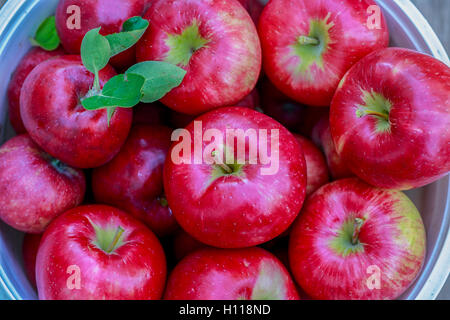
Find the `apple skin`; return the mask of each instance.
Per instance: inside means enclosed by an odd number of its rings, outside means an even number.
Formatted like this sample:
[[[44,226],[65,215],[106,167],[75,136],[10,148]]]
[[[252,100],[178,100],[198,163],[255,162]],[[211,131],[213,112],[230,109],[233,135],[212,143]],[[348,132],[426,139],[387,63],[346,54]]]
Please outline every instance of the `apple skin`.
[[[329,115],[327,114],[317,123],[313,130],[313,140],[317,145],[321,147],[325,155],[327,164],[332,178],[335,180],[352,177],[356,176],[349,168],[346,161],[338,154],[331,133],[330,128]]]
[[[169,115],[170,114],[169,118],[171,124],[173,128],[184,128],[197,117],[192,115],[184,114],[170,109]],[[240,101],[235,104],[235,106],[244,107],[256,110],[260,109],[260,99],[259,94],[257,89],[255,88],[246,96]]]
[[[36,258],[42,236],[42,234],[30,234],[28,233],[24,235],[22,250],[24,267],[27,277],[32,285],[32,286],[36,288],[36,267],[35,269],[36,263]]]
[[[35,144],[26,133],[12,138],[0,147],[0,218],[6,223],[18,230],[29,233],[42,233],[50,222],[58,215],[78,205],[83,201],[86,185],[84,173],[80,170],[72,168],[51,157]]]
[[[330,114],[331,132],[338,153],[355,174],[366,182],[378,187],[402,190],[420,187],[430,183],[447,174],[450,170],[450,105],[449,101],[450,85],[450,68],[435,58],[407,49],[389,48],[372,53],[363,59],[347,73],[333,99]],[[388,120],[372,114],[369,108],[374,109],[378,107]],[[363,92],[374,92],[365,97],[370,101],[364,102]],[[385,110],[390,104],[390,111]]]
[[[30,50],[21,60],[12,77],[8,87],[7,92],[9,107],[9,116],[11,125],[17,134],[27,133],[23,124],[20,113],[20,95],[23,84],[30,72],[40,63],[52,58],[59,56],[64,55],[65,51],[60,47],[56,50],[52,51],[47,51],[37,47]]]
[[[301,147],[303,151],[306,163],[307,173],[307,179],[306,194],[307,198],[310,195],[320,187],[325,184],[329,181],[328,170],[327,164],[323,154],[314,144],[313,142],[306,138],[295,133],[294,136]]]
[[[339,82],[349,68],[368,53],[388,46],[389,37],[386,23],[382,14],[380,18],[380,28],[369,29],[366,25],[370,15],[366,12],[369,6],[377,4],[372,0],[324,0],[320,1],[300,0],[271,0],[265,7],[260,17],[258,29],[263,53],[263,67],[266,74],[278,89],[291,98],[298,102],[313,106],[329,106]],[[319,40],[319,45],[302,45],[298,42],[301,36],[311,36]]]
[[[169,277],[164,297],[167,300],[295,300],[299,299],[294,283],[285,267],[275,256],[260,248],[230,249],[220,249],[210,248],[197,251],[184,258],[174,269]]]
[[[294,224],[290,238],[289,255],[291,269],[299,285],[314,299],[395,299],[405,291],[415,278],[422,266],[425,254],[425,229],[419,213],[408,197],[399,191],[375,188],[356,178],[349,178],[330,183],[322,187],[306,200],[305,206]],[[380,288],[370,288],[367,284],[373,272],[368,269],[371,265],[380,269]],[[355,246],[351,242],[355,218],[364,219]]]
[[[74,167],[83,168],[91,168],[101,166],[110,160],[117,154],[128,135],[132,121],[132,109],[117,108],[108,127],[106,109],[96,110],[86,110],[79,101],[89,90],[94,80],[94,75],[85,69],[79,56],[64,56],[45,61],[36,67],[26,79],[21,94],[21,113],[24,124],[29,134],[37,144],[52,156]],[[106,66],[100,73],[100,82],[101,86],[116,73],[111,66]]]
[[[137,300],[160,299],[164,289],[166,274],[166,262],[164,252],[161,245],[155,235],[143,224],[126,213],[113,207],[101,205],[85,205],[68,211],[54,221],[44,233],[37,255],[36,268],[36,275],[39,300]],[[123,228],[122,243],[110,253],[102,249],[96,242],[97,237],[94,225],[98,228],[114,232],[119,227]],[[80,289],[71,289],[68,285],[71,274],[67,269],[71,266],[78,266],[80,273]]]
[[[155,0],[144,17],[150,24],[148,29],[137,45],[137,62],[151,60],[164,61],[176,64],[185,69],[187,73],[181,85],[169,92],[161,101],[173,110],[190,115],[198,115],[215,108],[234,105],[248,94],[255,86],[258,79],[261,67],[261,50],[257,31],[249,15],[237,0]],[[184,34],[189,34],[193,39],[179,38]],[[172,38],[173,42],[178,39],[178,47],[170,44]],[[187,49],[182,52],[181,47]]]
[[[197,118],[202,124],[203,132],[211,128],[218,130],[225,136],[226,129],[258,130],[263,129],[267,130],[268,150],[270,150],[271,130],[279,130],[279,152],[278,171],[273,174],[262,175],[260,170],[268,165],[263,165],[258,157],[257,164],[246,164],[229,174],[223,173],[217,165],[208,163],[194,164],[194,138],[191,142],[191,164],[175,164],[172,159],[172,152],[179,143],[174,143],[164,166],[164,189],[170,206],[177,221],[183,229],[196,239],[208,245],[224,248],[234,248],[254,246],[273,239],[287,229],[300,211],[305,197],[306,183],[306,166],[302,150],[292,134],[271,118],[259,112],[247,108],[237,107],[228,107],[211,111]],[[194,137],[194,123],[187,125],[186,130]],[[202,146],[202,152],[213,145],[205,141]],[[246,147],[246,160],[250,156]]]
[[[177,224],[167,203],[161,202],[160,197],[164,197],[163,184],[163,167],[166,156],[171,145],[171,139],[172,129],[161,126],[134,125],[127,140],[118,154],[109,162],[103,166],[92,170],[92,188],[97,203],[108,204],[124,210],[143,222],[160,237],[171,233],[176,230]]]
[[[92,29],[101,27],[100,34],[105,35],[121,32],[123,23],[129,18],[142,15],[145,8],[145,3],[141,0],[60,0],[56,10],[56,27],[61,40],[62,45],[66,51],[72,54],[79,54],[82,41],[85,34]],[[115,67],[121,70],[128,68],[135,63],[136,46],[131,48],[113,57],[110,63]],[[73,15],[72,11],[67,13],[69,7],[75,5],[80,8],[81,18],[80,29],[68,29],[68,20]]]

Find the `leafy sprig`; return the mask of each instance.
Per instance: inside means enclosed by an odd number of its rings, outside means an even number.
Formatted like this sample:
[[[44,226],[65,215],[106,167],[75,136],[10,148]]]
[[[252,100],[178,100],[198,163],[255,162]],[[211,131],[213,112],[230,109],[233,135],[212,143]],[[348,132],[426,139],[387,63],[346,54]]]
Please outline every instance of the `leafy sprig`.
[[[84,66],[95,75],[94,84],[90,91],[81,101],[84,108],[88,110],[107,109],[109,123],[117,107],[130,108],[141,102],[149,103],[160,99],[174,88],[180,85],[186,74],[185,70],[169,63],[158,61],[146,61],[134,65],[123,74],[118,75],[110,79],[101,90],[99,80],[99,71],[104,68],[112,57],[130,48],[138,42],[148,27],[149,23],[140,17],[134,17],[127,20],[123,26],[122,32],[105,36],[100,35],[100,28],[94,29],[88,32],[83,39],[81,49],[81,55]]]

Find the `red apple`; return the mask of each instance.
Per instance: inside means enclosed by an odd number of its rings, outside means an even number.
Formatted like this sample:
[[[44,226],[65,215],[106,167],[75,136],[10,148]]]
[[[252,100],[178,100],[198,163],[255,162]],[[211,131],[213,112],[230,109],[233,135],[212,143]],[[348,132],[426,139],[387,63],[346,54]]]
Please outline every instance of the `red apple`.
[[[169,109],[160,103],[158,101],[154,103],[139,103],[137,106],[133,107],[133,124],[156,125],[164,125],[168,117]]]
[[[30,234],[28,233],[24,235],[22,250],[23,256],[23,260],[25,272],[29,280],[33,287],[36,287],[36,276],[35,274],[36,258],[39,246],[43,234]]]
[[[425,232],[421,217],[413,203],[402,192],[375,188],[355,178],[350,178],[333,182],[322,187],[308,198],[302,211],[294,225],[290,238],[289,253],[291,269],[299,285],[314,299],[394,299],[400,296],[414,280],[420,269],[425,255]]]
[[[171,125],[175,128],[184,128],[198,116],[190,115],[174,111],[175,110],[170,110],[170,121]],[[256,110],[260,108],[260,100],[258,90],[255,88],[246,96],[240,101],[235,104],[235,106],[245,107]]]
[[[37,66],[26,79],[21,94],[21,115],[25,126],[30,135],[39,146],[54,157],[74,167],[85,168],[97,167],[106,163],[115,156],[126,139],[132,123],[132,109],[117,108],[108,126],[106,109],[88,111],[81,105],[80,100],[90,89],[94,81],[94,75],[85,69],[79,56],[65,56],[46,61]],[[112,67],[108,66],[99,72],[101,86],[115,74]]]
[[[257,25],[260,16],[264,7],[263,0],[238,0],[241,4],[247,11],[252,19],[255,25]]]
[[[340,179],[344,178],[353,177],[354,175],[347,165],[349,163],[343,159],[337,152],[334,142],[331,135],[329,117],[327,113],[317,124],[313,130],[313,141],[323,149],[325,155],[329,170],[333,179]]]
[[[145,223],[153,232],[160,236],[166,235],[176,230],[177,224],[164,196],[163,185],[163,167],[166,156],[171,145],[171,136],[172,130],[166,127],[160,126],[134,125],[128,138],[121,150],[113,159],[104,166],[94,169],[92,175],[92,188],[97,202],[112,205],[126,211]]]
[[[235,0],[155,0],[144,17],[151,24],[137,46],[137,61],[153,60],[164,61],[175,64],[185,69],[187,73],[181,85],[171,91],[161,100],[164,104],[178,112],[194,115],[198,115],[214,108],[233,105],[245,97],[255,86],[260,72],[261,62],[261,50],[258,36],[254,25],[245,9]]]
[[[281,262],[270,253],[260,248],[232,249],[211,249],[197,251],[183,259],[175,268],[170,275],[164,296],[165,300],[298,300],[299,297],[294,284],[288,272]]]
[[[0,151],[0,217],[4,222],[21,231],[31,233],[39,233],[43,232],[52,219],[65,211],[78,205],[83,201],[86,185],[84,173],[80,170],[72,168],[47,154],[36,145],[26,133],[11,139],[1,146]]]
[[[229,107],[215,110],[202,115],[184,129],[180,129],[183,135],[172,147],[164,168],[164,187],[169,204],[178,222],[185,231],[198,240],[209,245],[225,248],[247,247],[259,244],[275,238],[288,228],[300,210],[305,196],[306,182],[306,166],[302,150],[292,134],[277,122],[262,113],[247,108],[237,107]],[[223,161],[211,158],[212,154],[223,156]],[[266,150],[272,157],[268,160],[264,154]],[[223,155],[223,148],[227,154]]]
[[[65,51],[60,48],[53,51],[47,51],[40,48],[33,48],[21,60],[13,75],[9,84],[7,93],[9,106],[9,116],[11,124],[17,134],[21,134],[27,132],[23,124],[20,113],[20,95],[23,84],[26,78],[33,69],[39,64],[51,58],[63,55]]]
[[[310,195],[316,190],[320,187],[325,184],[329,181],[328,168],[324,157],[321,151],[309,140],[299,135],[294,134],[303,151],[306,163],[307,173],[307,177],[306,196]]]
[[[199,249],[208,248],[207,245],[200,242],[191,236],[186,232],[184,230],[180,230],[173,238],[173,250],[176,261],[179,261],[189,254]]]
[[[373,25],[374,14],[368,13],[371,6],[377,6],[374,0],[323,0],[319,1],[303,0],[271,0],[265,7],[259,19],[259,32],[263,54],[263,61],[264,71],[277,88],[291,98],[301,103],[314,106],[329,106],[334,93],[340,80],[349,68],[364,56],[373,51],[388,46],[389,37],[386,23],[380,10],[378,18]]]
[[[141,0],[60,0],[56,12],[56,27],[61,40],[62,45],[70,54],[79,54],[82,41],[85,34],[92,29],[101,27],[100,34],[106,35],[122,31],[122,25],[128,19],[135,16],[141,16],[145,8],[145,3]],[[129,49],[115,56],[111,60],[111,64],[120,69],[126,69],[135,63],[136,46]]]
[[[164,252],[157,238],[146,226],[122,211],[109,206],[97,205],[89,205],[72,209],[56,219],[49,227],[44,234],[38,251],[36,265],[36,276],[39,299],[44,300],[137,300],[160,299],[164,289],[166,273],[166,262]]]
[[[362,60],[350,70],[342,81],[332,103],[330,117],[331,131],[338,153],[357,176],[375,186],[386,188],[404,190],[418,187],[431,183],[450,172],[450,68],[443,63],[429,56],[406,49],[390,48],[373,53]]]

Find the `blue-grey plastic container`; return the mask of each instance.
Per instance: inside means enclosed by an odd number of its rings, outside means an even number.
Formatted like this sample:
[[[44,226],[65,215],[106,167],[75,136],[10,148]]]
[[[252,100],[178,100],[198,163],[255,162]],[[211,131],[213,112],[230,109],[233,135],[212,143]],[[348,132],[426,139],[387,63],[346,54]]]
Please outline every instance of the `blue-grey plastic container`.
[[[427,253],[424,266],[419,276],[402,298],[407,299],[434,299],[447,279],[450,268],[450,235],[449,231],[450,223],[450,193],[449,176],[446,177],[428,186],[407,192],[418,208],[422,215],[427,233]],[[0,68],[1,72],[0,89],[0,143],[12,136],[12,130],[8,125],[6,91],[10,76],[15,69],[21,58],[30,48],[29,37],[33,35],[35,31],[44,18],[54,13],[58,0],[8,0],[0,12]],[[432,55],[449,65],[449,59],[443,47],[435,34],[425,19],[409,0],[378,0],[389,25],[392,45],[413,49]],[[21,250],[23,235],[0,222],[0,298],[3,290],[5,298],[16,299],[34,299],[38,296],[27,279],[23,270]]]

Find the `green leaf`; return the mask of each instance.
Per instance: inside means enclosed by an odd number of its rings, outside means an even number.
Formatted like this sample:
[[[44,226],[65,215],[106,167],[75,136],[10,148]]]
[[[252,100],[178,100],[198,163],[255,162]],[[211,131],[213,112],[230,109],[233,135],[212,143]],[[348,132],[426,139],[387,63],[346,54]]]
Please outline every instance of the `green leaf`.
[[[108,35],[106,37],[110,45],[111,50],[110,57],[114,56],[128,49],[138,42],[148,27],[150,22],[142,18],[137,16],[138,17],[133,17],[124,22],[122,32]]]
[[[86,33],[82,41],[81,48],[81,55],[82,61],[86,69],[95,74],[96,77],[94,85],[95,88],[99,89],[98,72],[106,66],[109,61],[111,49],[108,40],[103,36],[99,34],[100,29],[100,28],[93,29]]]
[[[105,85],[100,94],[88,97],[82,100],[83,107],[88,110],[93,110],[111,107],[125,107],[127,108],[132,107],[139,103],[142,96],[141,92],[145,79],[141,76],[133,74],[120,74],[110,79]]]
[[[36,31],[35,38],[31,40],[32,44],[39,46],[45,50],[50,51],[57,49],[60,44],[60,39],[56,29],[55,16],[50,16],[43,21]]]
[[[141,101],[145,103],[150,103],[158,100],[165,96],[170,91],[181,84],[186,74],[185,70],[172,64],[159,61],[146,61],[134,65],[125,72],[128,74],[138,74],[145,78],[145,82],[142,91],[143,95]]]

